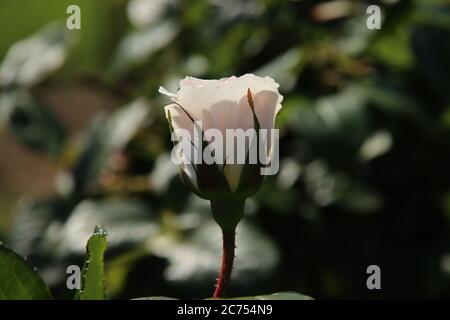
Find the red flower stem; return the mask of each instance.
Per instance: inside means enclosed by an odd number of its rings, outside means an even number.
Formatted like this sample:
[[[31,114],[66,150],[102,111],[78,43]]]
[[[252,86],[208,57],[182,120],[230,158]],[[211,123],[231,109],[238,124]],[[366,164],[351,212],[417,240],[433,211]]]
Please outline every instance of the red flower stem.
[[[223,242],[223,247],[221,269],[220,267],[219,275],[214,293],[212,298],[222,298],[225,296],[225,292],[229,283],[231,276],[235,254],[235,229],[226,229],[222,228]]]
[[[244,213],[244,209],[245,199],[234,197],[224,198],[217,200],[211,200],[211,210],[214,218],[220,227],[222,232],[223,244],[222,261],[216,286],[213,296],[213,298],[221,298],[225,296],[225,292],[230,281],[235,255],[235,238],[236,228]]]

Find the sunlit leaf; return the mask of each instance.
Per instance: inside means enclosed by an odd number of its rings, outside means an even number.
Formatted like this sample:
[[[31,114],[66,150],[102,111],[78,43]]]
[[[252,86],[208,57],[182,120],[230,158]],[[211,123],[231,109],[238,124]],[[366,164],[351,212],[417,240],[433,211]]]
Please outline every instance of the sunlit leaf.
[[[52,24],[47,26],[30,37],[18,42],[11,47],[1,65],[0,66],[0,87],[21,86],[31,86],[42,80],[62,66],[67,56],[70,45],[73,39],[73,34],[69,32],[65,26],[61,24]]]
[[[149,58],[156,52],[160,50],[170,43],[174,39],[178,32],[178,29],[176,25],[173,21],[168,20],[156,26],[150,26],[144,29],[134,31],[125,37],[120,43],[112,63],[112,71],[119,74],[137,66]]]
[[[107,234],[106,230],[99,226],[97,226],[93,234],[88,241],[86,248],[86,257],[82,273],[81,289],[77,292],[76,299],[83,300],[102,300],[106,298],[105,286],[104,263],[104,254],[107,247]]]

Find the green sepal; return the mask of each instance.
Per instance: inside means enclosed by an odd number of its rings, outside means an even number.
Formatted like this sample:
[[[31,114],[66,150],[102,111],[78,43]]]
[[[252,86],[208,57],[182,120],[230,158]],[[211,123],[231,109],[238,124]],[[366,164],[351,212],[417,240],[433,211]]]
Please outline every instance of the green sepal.
[[[230,194],[231,192],[225,177],[219,167],[216,163],[211,164],[207,164],[202,161],[200,164],[193,164],[194,170],[195,168],[197,186],[196,187],[182,169],[182,177],[185,182],[188,182],[188,184],[196,194],[205,199],[219,198]],[[201,137],[200,141],[201,143],[200,148],[202,155],[207,145],[204,140],[204,131],[196,124],[194,119],[184,107],[177,103],[175,103],[186,115],[192,122],[194,126],[194,130],[198,130]],[[196,148],[195,144],[191,141],[194,148]]]
[[[254,127],[256,131],[256,139],[251,143],[256,143],[257,160],[257,164],[250,164],[250,151],[253,150],[252,145],[250,145],[246,157],[245,165],[243,167],[239,181],[238,187],[236,189],[235,193],[241,196],[246,198],[254,194],[258,191],[262,184],[264,177],[261,173],[261,168],[265,166],[259,163],[258,164],[259,154],[259,144],[260,140],[259,136],[260,124],[257,116],[255,111],[255,107],[252,95],[250,89],[247,90],[247,100],[253,116]]]
[[[104,300],[106,297],[105,283],[104,268],[104,254],[107,247],[107,231],[102,227],[97,225],[92,236],[89,239],[86,246],[86,256],[82,274],[81,289],[78,290],[74,298],[76,300]]]

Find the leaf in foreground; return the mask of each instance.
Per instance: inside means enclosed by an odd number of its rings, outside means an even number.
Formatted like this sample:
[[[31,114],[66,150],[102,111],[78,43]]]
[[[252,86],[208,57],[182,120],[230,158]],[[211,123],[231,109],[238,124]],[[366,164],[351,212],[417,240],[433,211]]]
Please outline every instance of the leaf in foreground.
[[[99,226],[97,226],[93,234],[88,241],[86,250],[87,252],[82,274],[82,287],[77,293],[75,299],[84,300],[103,300],[106,296],[105,292],[104,261],[104,253],[107,247],[107,234],[106,230]]]
[[[43,300],[52,299],[50,292],[44,281],[34,269],[22,257],[11,250],[1,245],[0,246],[0,300]]]

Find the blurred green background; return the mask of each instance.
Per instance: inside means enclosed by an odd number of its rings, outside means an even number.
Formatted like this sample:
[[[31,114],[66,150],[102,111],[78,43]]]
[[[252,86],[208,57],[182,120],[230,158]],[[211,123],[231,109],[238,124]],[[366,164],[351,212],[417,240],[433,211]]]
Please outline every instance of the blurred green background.
[[[280,147],[281,167],[278,175],[269,177],[260,191],[247,202],[246,216],[238,229],[237,258],[230,296],[241,296],[293,290],[321,299],[450,298],[450,7],[447,1],[391,1],[174,0],[0,0],[0,236],[0,240],[27,258],[49,283],[57,299],[74,296],[65,286],[67,265],[82,264],[85,243],[97,223],[109,230],[109,244],[106,260],[108,297],[127,298],[150,295],[201,298],[211,296],[220,258],[220,233],[210,216],[208,203],[193,195],[180,180],[170,158],[171,142],[162,106],[168,101],[157,92],[159,85],[176,91],[179,79],[187,75],[205,78],[218,78],[250,72],[275,78],[285,99],[277,121],[281,137]],[[366,7],[375,3],[382,8],[382,30],[368,30]],[[81,30],[66,29],[66,8],[72,3],[81,6]],[[366,268],[373,263],[381,268],[381,290],[366,289]]]

